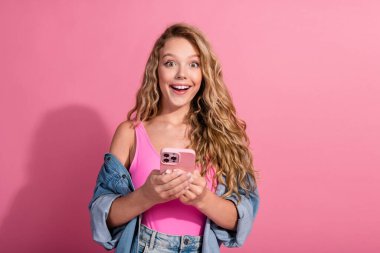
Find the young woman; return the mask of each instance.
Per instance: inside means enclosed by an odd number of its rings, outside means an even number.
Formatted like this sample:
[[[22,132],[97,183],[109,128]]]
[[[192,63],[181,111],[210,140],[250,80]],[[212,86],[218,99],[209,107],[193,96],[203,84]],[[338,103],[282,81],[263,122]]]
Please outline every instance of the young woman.
[[[231,248],[241,246],[249,234],[259,203],[248,138],[245,132],[245,122],[237,118],[235,109],[230,96],[223,82],[221,68],[208,42],[198,29],[189,25],[181,23],[169,26],[156,42],[147,62],[142,85],[138,92],[135,106],[128,114],[127,120],[119,125],[114,135],[109,152],[105,154],[105,160],[98,177],[93,197],[89,205],[94,240],[108,249],[116,248],[117,252],[218,252],[221,244]],[[178,168],[160,173],[160,150],[167,147],[176,148],[190,148],[195,151],[197,168],[190,173]]]

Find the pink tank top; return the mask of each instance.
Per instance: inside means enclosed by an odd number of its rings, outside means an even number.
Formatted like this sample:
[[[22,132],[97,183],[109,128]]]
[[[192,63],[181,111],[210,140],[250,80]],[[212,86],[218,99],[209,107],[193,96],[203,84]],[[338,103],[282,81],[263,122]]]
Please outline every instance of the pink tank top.
[[[165,203],[157,204],[142,214],[142,223],[148,227],[159,232],[172,235],[190,235],[195,236],[202,235],[206,219],[205,215],[192,206],[184,204],[177,199]],[[145,182],[148,176],[153,169],[159,169],[160,163],[160,156],[153,146],[144,127],[143,123],[139,123],[135,128],[136,142],[136,149],[134,158],[129,169],[135,189],[140,188]],[[213,191],[212,184],[213,168],[206,177],[207,181],[207,187]]]

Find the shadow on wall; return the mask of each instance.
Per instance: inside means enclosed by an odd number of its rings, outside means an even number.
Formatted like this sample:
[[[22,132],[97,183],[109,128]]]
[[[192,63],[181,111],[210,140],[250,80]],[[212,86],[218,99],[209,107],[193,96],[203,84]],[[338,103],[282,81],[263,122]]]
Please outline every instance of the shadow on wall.
[[[99,115],[91,109],[81,106],[69,106],[64,108],[52,111],[47,114],[39,125],[30,149],[30,156],[27,166],[28,180],[26,186],[17,194],[6,218],[0,229],[0,238],[1,252],[23,253],[27,252],[31,253],[52,252],[60,253],[75,252],[106,252],[103,248],[91,240],[89,212],[87,207],[93,191],[97,174],[103,162],[103,154],[108,151],[111,138],[107,133],[106,128]]]

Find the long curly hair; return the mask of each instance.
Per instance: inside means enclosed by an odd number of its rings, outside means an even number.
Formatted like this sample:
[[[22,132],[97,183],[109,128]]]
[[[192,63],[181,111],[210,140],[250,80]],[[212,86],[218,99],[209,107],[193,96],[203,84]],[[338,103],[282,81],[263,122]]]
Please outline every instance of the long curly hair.
[[[226,197],[236,193],[240,202],[242,192],[237,191],[239,185],[246,195],[256,188],[256,179],[253,166],[252,155],[249,148],[249,139],[246,133],[246,123],[237,117],[235,108],[230,95],[223,81],[221,66],[204,35],[196,27],[183,23],[178,23],[168,27],[155,43],[146,64],[142,85],[138,91],[136,98],[136,104],[128,114],[127,119],[134,122],[147,121],[157,116],[160,110],[160,93],[158,83],[158,67],[160,56],[160,50],[168,39],[175,37],[185,38],[199,51],[202,74],[201,87],[191,103],[190,109],[186,117],[187,123],[191,128],[189,132],[190,145],[196,152],[196,159],[201,168],[201,175],[205,175],[211,167],[215,168],[215,179],[226,186],[228,191],[222,196]]]

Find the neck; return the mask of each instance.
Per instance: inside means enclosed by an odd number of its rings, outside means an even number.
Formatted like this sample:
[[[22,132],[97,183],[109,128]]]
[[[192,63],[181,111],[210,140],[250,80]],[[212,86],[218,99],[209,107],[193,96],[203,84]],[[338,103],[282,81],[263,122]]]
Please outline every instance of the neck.
[[[189,111],[189,106],[184,106],[182,107],[172,108],[162,107],[162,109],[159,113],[157,117],[161,119],[161,120],[174,125],[180,125],[185,123],[185,118],[187,114]]]

